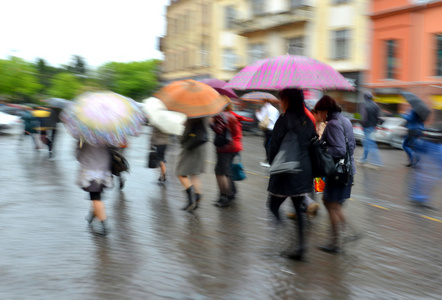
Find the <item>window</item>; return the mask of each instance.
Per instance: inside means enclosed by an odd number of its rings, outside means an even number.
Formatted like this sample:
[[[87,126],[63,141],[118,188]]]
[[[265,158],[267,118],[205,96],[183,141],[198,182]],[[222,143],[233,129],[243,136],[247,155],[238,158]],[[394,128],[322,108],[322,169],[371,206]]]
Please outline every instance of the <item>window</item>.
[[[252,2],[252,9],[253,15],[260,15],[264,14],[264,0],[251,0]]]
[[[264,59],[266,56],[264,46],[265,45],[261,43],[259,44],[251,44],[249,45],[248,54],[248,64],[251,64],[261,59]]]
[[[333,4],[343,4],[348,3],[351,1],[349,0],[332,0],[333,2]]]
[[[350,30],[346,29],[342,30],[337,30],[333,32],[332,51],[332,58],[337,60],[341,59],[345,59],[350,57],[349,52],[350,54],[349,48],[350,50]]]
[[[227,29],[231,29],[234,27],[235,19],[235,10],[234,6],[226,6],[224,11],[225,23],[225,28]]]
[[[223,68],[224,70],[235,71],[236,69],[236,54],[235,54],[233,49],[224,49],[223,54]]]
[[[201,66],[209,66],[209,53],[208,46],[205,44],[203,44],[201,48]]]
[[[397,44],[395,40],[387,40],[386,43],[386,74],[385,74],[387,79],[394,79],[395,77],[396,58],[396,54]]]
[[[298,38],[293,38],[288,40],[287,45],[288,48],[287,53],[291,55],[304,55],[304,38],[302,37],[296,37]]]
[[[210,24],[210,17],[209,4],[205,3],[202,6],[202,24],[205,25]]]
[[[436,76],[442,76],[442,33],[440,33],[436,35]]]

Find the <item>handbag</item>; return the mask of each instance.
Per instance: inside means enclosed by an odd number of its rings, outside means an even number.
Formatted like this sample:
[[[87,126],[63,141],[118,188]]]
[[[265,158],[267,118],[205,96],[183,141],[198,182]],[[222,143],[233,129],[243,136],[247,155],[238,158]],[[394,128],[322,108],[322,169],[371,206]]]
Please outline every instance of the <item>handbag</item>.
[[[283,173],[294,174],[301,172],[299,158],[300,151],[299,149],[298,136],[293,130],[289,130],[285,135],[283,139],[279,148],[278,152],[272,162],[269,170],[270,175],[285,174]]]
[[[331,154],[327,151],[327,147],[326,142],[321,140],[317,136],[312,139],[309,150],[312,168],[312,173],[313,177],[327,177],[332,176],[335,172],[336,168],[336,164],[334,159]]]
[[[157,150],[155,146],[152,146],[148,156],[148,168],[158,168],[159,166],[159,162]]]
[[[120,173],[129,171],[129,164],[122,154],[121,154],[116,150],[111,148],[110,150],[111,158],[111,172],[113,175],[120,176]]]
[[[223,119],[225,125],[226,123],[226,125],[222,133],[220,134],[215,134],[214,143],[215,146],[218,147],[222,147],[227,145],[231,143],[232,142],[232,138],[231,133],[227,125],[227,121],[225,116],[222,113],[221,116]]]
[[[270,120],[268,116],[265,117],[265,118],[258,123],[258,127],[262,130],[264,131],[268,129],[267,128],[270,122]]]
[[[350,182],[351,175],[352,171],[351,158],[350,151],[348,143],[348,139],[346,135],[345,127],[340,119],[338,119],[341,124],[342,128],[343,127],[346,146],[346,152],[343,158],[342,158],[336,163],[335,172],[333,176],[333,180],[338,183],[343,184],[347,186]]]
[[[236,181],[240,181],[246,179],[247,177],[243,166],[241,160],[241,156],[242,155],[238,154],[239,160],[238,162],[232,162],[230,167],[231,169],[231,176],[232,180]]]
[[[187,133],[185,132],[182,140],[181,143],[184,149],[191,150],[205,143],[209,140],[207,131],[202,119],[197,120],[199,121],[193,120],[192,121],[191,127],[190,129]]]

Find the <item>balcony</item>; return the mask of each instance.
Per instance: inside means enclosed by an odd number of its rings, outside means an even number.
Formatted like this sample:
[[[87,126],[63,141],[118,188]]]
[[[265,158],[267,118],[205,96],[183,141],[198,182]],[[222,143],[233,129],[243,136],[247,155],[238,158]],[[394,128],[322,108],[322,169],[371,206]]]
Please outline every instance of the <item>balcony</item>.
[[[253,32],[268,30],[274,29],[282,26],[299,23],[307,22],[313,19],[313,14],[312,7],[303,5],[305,6],[299,6],[290,10],[277,13],[266,13],[254,16],[250,19],[242,20],[236,20],[234,30],[238,35],[243,35],[245,36]]]

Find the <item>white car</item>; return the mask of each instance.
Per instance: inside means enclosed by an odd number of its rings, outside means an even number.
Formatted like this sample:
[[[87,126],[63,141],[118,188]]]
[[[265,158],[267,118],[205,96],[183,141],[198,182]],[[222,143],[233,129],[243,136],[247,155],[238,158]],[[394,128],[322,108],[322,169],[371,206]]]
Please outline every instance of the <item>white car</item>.
[[[23,131],[23,123],[21,118],[17,116],[1,112],[0,113],[0,134],[21,134]]]
[[[372,136],[375,141],[379,143],[387,144],[395,148],[402,149],[402,143],[404,138],[407,134],[408,130],[405,126],[406,124],[406,120],[402,118],[394,117],[381,117],[381,124],[376,126]],[[353,129],[354,135],[356,142],[362,142],[364,138],[363,128],[359,122],[353,122]]]

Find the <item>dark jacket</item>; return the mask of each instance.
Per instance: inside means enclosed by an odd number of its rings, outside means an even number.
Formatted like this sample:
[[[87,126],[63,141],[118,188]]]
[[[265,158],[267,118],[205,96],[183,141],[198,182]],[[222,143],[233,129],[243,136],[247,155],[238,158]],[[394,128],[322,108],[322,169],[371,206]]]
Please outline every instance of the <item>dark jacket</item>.
[[[352,162],[352,166],[353,174],[355,174],[356,170],[354,162],[354,152],[356,144],[353,132],[353,128],[351,122],[347,118],[336,112],[330,115],[327,119],[327,124],[320,140],[324,140],[327,144],[330,150],[328,150],[331,154],[336,160],[341,158],[345,155],[346,151],[346,145],[344,135],[344,131],[343,127],[344,126],[346,135],[348,140]],[[342,126],[339,120],[341,120],[343,124]]]
[[[374,127],[378,124],[380,112],[380,108],[379,107],[373,100],[365,98],[365,108],[363,112],[363,120],[362,124],[364,128],[370,127]]]
[[[314,124],[307,115],[304,119],[300,119],[292,112],[287,112],[279,116],[273,130],[269,148],[269,162],[271,164],[277,153],[286,133],[291,129],[295,131],[298,137],[299,149],[299,159],[302,172],[295,174],[285,174],[271,175],[269,181],[268,190],[271,194],[285,196],[292,196],[311,192],[313,181],[310,157],[309,154],[309,147],[311,140],[316,134]]]

